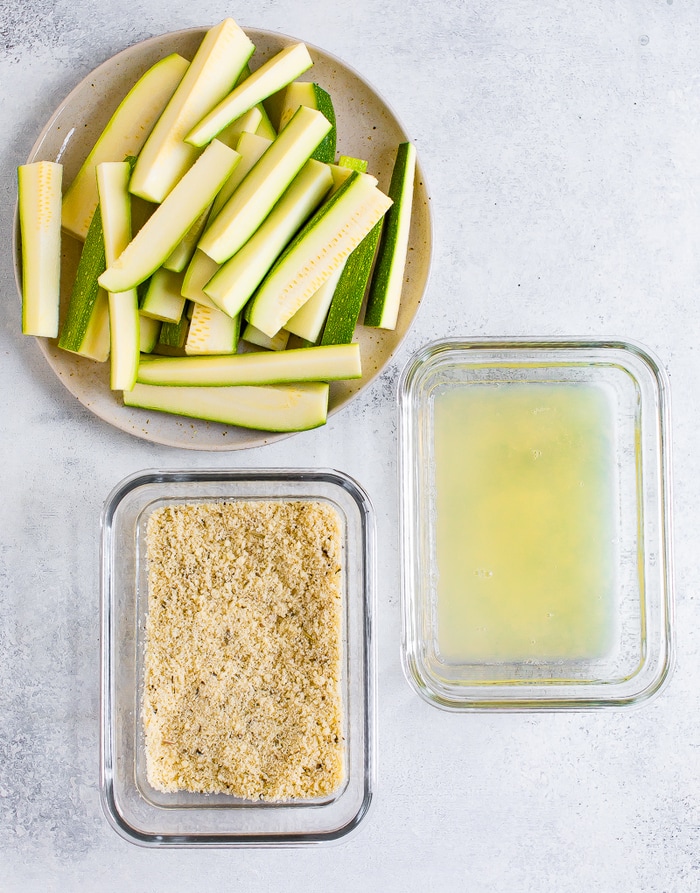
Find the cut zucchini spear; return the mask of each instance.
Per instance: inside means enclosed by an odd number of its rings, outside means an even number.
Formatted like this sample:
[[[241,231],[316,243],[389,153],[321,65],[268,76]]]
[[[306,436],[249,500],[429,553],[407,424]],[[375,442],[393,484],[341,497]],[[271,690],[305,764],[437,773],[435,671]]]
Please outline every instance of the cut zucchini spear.
[[[193,255],[199,240],[207,224],[213,203],[202,212],[189,229],[185,235],[168,257],[163,264],[164,268],[173,272],[181,272],[187,267]]]
[[[236,145],[242,133],[256,133],[262,121],[262,113],[259,107],[254,107],[220,132],[217,137],[221,141],[232,148],[236,148]]]
[[[270,59],[243,81],[186,135],[185,141],[196,148],[205,145],[227,126],[253,107],[284,87],[312,66],[313,62],[304,43],[297,43],[285,48]]]
[[[96,209],[83,246],[58,344],[60,348],[100,362],[106,361],[109,356],[110,344],[108,303],[106,292],[98,286],[98,278],[104,271],[106,266],[103,233],[99,204]]]
[[[373,228],[347,259],[332,300],[321,341],[323,345],[351,343],[369,280],[382,226],[381,220]]]
[[[110,387],[115,390],[130,390],[135,384],[140,352],[140,338],[138,296],[136,286],[127,290],[108,293],[109,307],[111,352]],[[102,220],[106,262],[110,264],[119,256],[131,239],[130,197],[128,187],[132,166],[128,161],[118,162],[102,162],[96,166],[96,175]]]
[[[184,75],[189,65],[186,59],[177,54],[171,54],[154,65],[139,79],[117,108],[64,196],[62,212],[62,225],[64,230],[79,239],[84,241],[97,204],[98,200],[95,169],[98,163],[106,161],[122,161],[128,156],[138,155],[151,131]]]
[[[330,95],[317,84],[308,82],[296,81],[287,86],[282,104],[279,129],[283,129],[299,106],[315,109],[321,112],[331,123],[332,127],[315,150],[311,157],[322,162],[331,163],[335,162],[337,137],[335,113]]]
[[[141,315],[166,322],[179,322],[182,316],[186,300],[182,293],[183,274],[169,270],[163,267],[155,271],[149,281],[141,306]]]
[[[213,309],[200,304],[195,304],[185,345],[185,353],[189,356],[232,354],[237,350],[240,329],[240,319],[238,315],[233,318],[218,309]]]
[[[286,245],[320,203],[332,184],[332,178],[327,165],[317,161],[309,160],[256,232],[234,256],[224,264],[204,287],[204,292],[223,310],[232,316],[242,309]]]
[[[258,228],[332,125],[320,112],[300,107],[288,124],[251,170],[205,232],[198,247],[218,263],[222,263],[238,251]]]
[[[182,293],[185,298],[213,309],[220,309],[212,299],[204,293],[203,288],[219,269],[219,265],[198,248],[197,248],[185,273],[182,285]]]
[[[361,377],[361,362],[359,345],[355,344],[303,348],[273,352],[253,352],[222,356],[182,358],[144,358],[139,369],[139,381],[156,385],[191,385],[216,387],[249,384],[264,384],[307,381],[327,381],[345,379],[355,379]]]
[[[271,338],[247,322],[241,336],[242,340],[257,347],[270,351],[285,351],[290,337],[290,332],[283,328]]]
[[[124,291],[141,283],[156,270],[171,253],[198,217],[211,202],[239,160],[239,154],[215,139],[207,148],[191,169],[186,173],[120,255],[100,277],[100,285],[112,292]]]
[[[159,320],[140,315],[139,324],[139,348],[141,353],[146,354],[150,354],[154,349],[158,341],[161,329],[161,321]]]
[[[345,183],[316,213],[285,250],[259,288],[247,312],[247,320],[267,334],[272,336],[282,327],[327,279],[380,220],[391,205],[391,200],[376,188],[371,177],[354,171]]]
[[[124,392],[125,405],[161,411],[249,428],[281,432],[304,430],[324,425],[327,415],[329,384],[320,382],[259,386],[209,387],[172,387],[137,383],[132,391]]]
[[[285,327],[288,331],[313,344],[319,341],[335,291],[345,266],[347,259],[333,272],[323,284],[295,314],[285,323]]]
[[[18,200],[22,255],[22,330],[25,334],[55,338],[58,334],[60,293],[61,235],[61,198],[62,166],[56,162],[41,161],[18,166]]]
[[[235,190],[253,167],[259,160],[272,143],[272,141],[257,134],[243,132],[234,147],[241,157],[240,161],[217,195],[212,205],[208,224],[212,222],[228,201]]]
[[[207,32],[186,73],[158,121],[139,155],[130,185],[131,192],[153,202],[161,203],[199,156],[200,150],[184,142],[184,137],[194,125],[227,94],[242,72],[254,50],[254,46],[242,30],[232,19],[228,18]]]
[[[374,269],[364,320],[364,325],[394,330],[397,320],[404,277],[412,211],[416,158],[416,152],[413,144],[406,142],[399,145],[388,194],[394,203],[387,215]]]
[[[184,347],[186,340],[190,321],[187,315],[184,314],[180,321],[176,323],[162,322],[157,346],[154,350],[160,352],[171,352],[181,356],[184,354]]]

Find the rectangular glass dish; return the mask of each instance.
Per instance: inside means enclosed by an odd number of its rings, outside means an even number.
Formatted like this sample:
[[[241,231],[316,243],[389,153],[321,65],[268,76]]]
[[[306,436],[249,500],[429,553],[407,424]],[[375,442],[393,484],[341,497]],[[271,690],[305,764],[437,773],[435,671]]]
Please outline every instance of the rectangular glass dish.
[[[372,798],[374,778],[374,708],[375,692],[372,630],[375,550],[373,509],[367,495],[353,480],[337,471],[318,470],[195,470],[191,471],[145,471],[126,478],[111,493],[104,506],[102,521],[102,583],[101,800],[110,825],[125,839],[143,846],[273,846],[314,844],[339,840],[355,829],[366,815]],[[184,791],[164,792],[154,789],[147,779],[143,714],[144,666],[148,606],[147,527],[149,518],[157,509],[202,503],[245,501],[319,502],[333,509],[340,521],[341,573],[341,659],[340,680],[341,724],[344,741],[344,778],[337,790],[325,797],[279,801],[245,800],[225,794],[201,794]]]
[[[642,347],[628,342],[484,341],[447,340],[425,346],[408,362],[399,384],[403,655],[405,675],[416,691],[433,705],[449,710],[589,709],[638,705],[659,694],[673,666],[668,380],[660,364]]]

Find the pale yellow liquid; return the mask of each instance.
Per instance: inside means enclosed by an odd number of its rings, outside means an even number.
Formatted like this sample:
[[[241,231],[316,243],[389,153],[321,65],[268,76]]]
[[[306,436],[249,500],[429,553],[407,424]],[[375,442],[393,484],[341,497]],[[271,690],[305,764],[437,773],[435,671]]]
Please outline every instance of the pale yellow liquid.
[[[453,388],[436,396],[434,406],[434,439],[436,483],[437,637],[440,654],[446,662],[499,661],[593,658],[604,655],[611,648],[615,565],[614,522],[615,503],[611,412],[606,394],[594,385],[559,383],[489,385],[480,383]]]

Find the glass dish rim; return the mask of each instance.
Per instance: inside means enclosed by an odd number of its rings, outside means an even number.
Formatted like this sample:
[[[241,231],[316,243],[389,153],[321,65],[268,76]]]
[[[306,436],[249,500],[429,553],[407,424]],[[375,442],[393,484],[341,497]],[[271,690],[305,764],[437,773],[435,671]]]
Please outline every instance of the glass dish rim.
[[[302,847],[314,844],[330,845],[346,840],[356,832],[370,810],[376,787],[376,639],[374,630],[376,613],[376,523],[374,507],[368,494],[359,482],[344,472],[330,468],[206,468],[145,469],[128,474],[114,486],[104,501],[100,518],[100,694],[99,779],[101,808],[109,824],[124,840],[145,848],[271,848]],[[237,482],[271,484],[275,483],[315,481],[338,487],[347,492],[357,507],[363,541],[356,546],[362,557],[361,607],[362,649],[365,672],[361,678],[364,746],[360,758],[363,797],[352,817],[338,827],[329,830],[241,833],[208,831],[202,832],[165,833],[133,827],[118,805],[114,787],[117,753],[113,736],[114,689],[111,626],[114,621],[113,597],[108,556],[115,536],[114,516],[122,501],[132,492],[142,486],[151,484]],[[324,810],[336,801],[325,804],[290,804],[288,808]],[[255,805],[245,804],[245,810],[256,809]],[[188,812],[198,813],[197,807],[188,807]],[[193,495],[184,498],[198,499]]]
[[[673,547],[671,433],[670,412],[670,379],[660,360],[649,348],[632,339],[530,336],[520,337],[485,336],[469,338],[457,336],[436,339],[421,346],[406,360],[399,376],[397,389],[398,425],[399,530],[401,563],[401,660],[403,672],[411,688],[432,706],[450,712],[535,712],[592,711],[600,709],[626,710],[643,706],[659,695],[669,683],[675,666],[675,595]],[[615,698],[614,691],[602,697],[576,695],[574,685],[526,683],[521,683],[506,696],[494,697],[495,683],[466,683],[462,688],[467,693],[459,697],[438,692],[424,666],[411,635],[414,604],[421,597],[411,590],[411,558],[407,544],[413,528],[407,507],[415,496],[408,493],[416,486],[408,466],[416,430],[411,429],[409,402],[415,389],[420,387],[420,370],[451,351],[505,353],[501,366],[518,367],[517,354],[526,351],[576,354],[575,352],[616,350],[635,357],[650,376],[657,403],[653,413],[658,437],[655,454],[660,475],[658,491],[659,509],[660,565],[659,578],[661,582],[659,623],[663,646],[657,673],[643,688],[627,696]],[[555,361],[546,365],[566,366],[583,365],[570,357],[570,361]],[[635,370],[625,369],[638,382]]]

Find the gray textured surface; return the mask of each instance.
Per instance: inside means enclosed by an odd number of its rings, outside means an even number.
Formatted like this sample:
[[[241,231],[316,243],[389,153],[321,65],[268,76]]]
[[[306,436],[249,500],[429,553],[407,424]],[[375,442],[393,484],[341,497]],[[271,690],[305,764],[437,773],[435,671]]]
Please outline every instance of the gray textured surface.
[[[700,258],[700,10],[691,0],[521,0],[323,4],[315,0],[254,0],[238,8],[209,0],[197,4],[143,0],[129,6],[36,0],[0,6],[0,132],[2,259],[0,267],[2,498],[0,502],[0,886],[3,891],[71,891],[312,890],[426,890],[686,893],[700,888],[700,772],[698,546],[700,511],[697,404]],[[59,385],[31,339],[22,339],[9,248],[16,168],[56,104],[95,64],[134,41],[160,31],[216,22],[228,13],[244,24],[291,33],[337,54],[364,74],[387,98],[416,142],[433,198],[436,251],[428,295],[401,356],[361,400],[335,417],[327,427],[253,452],[207,456],[154,447],[112,430],[89,414]],[[119,478],[142,467],[302,465],[339,467],[364,483],[378,510],[379,773],[376,802],[361,832],[346,844],[314,851],[146,852],[119,840],[101,816],[97,787],[98,679],[98,521],[102,500]],[[612,336],[637,339],[659,354],[670,373],[673,391],[678,660],[672,684],[655,704],[632,713],[552,716],[451,716],[432,710],[407,688],[399,664],[395,385],[399,368],[411,350],[434,338],[450,334]]]

